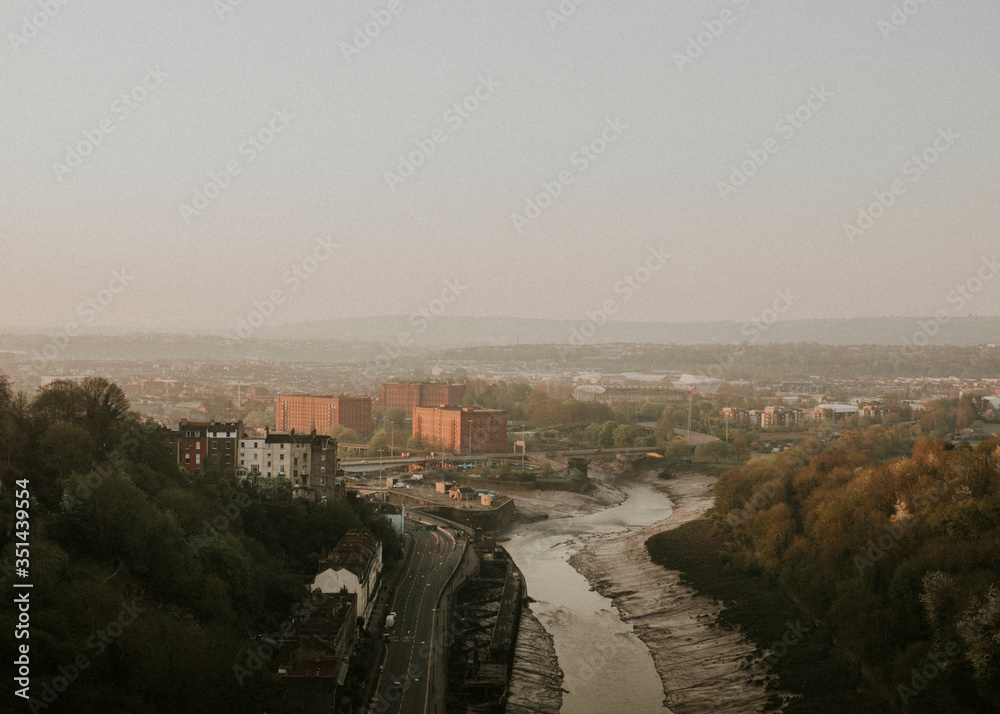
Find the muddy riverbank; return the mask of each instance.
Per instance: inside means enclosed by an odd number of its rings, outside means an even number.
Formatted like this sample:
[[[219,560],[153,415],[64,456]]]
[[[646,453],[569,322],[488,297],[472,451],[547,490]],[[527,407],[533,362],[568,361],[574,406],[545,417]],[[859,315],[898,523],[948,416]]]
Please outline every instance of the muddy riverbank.
[[[535,516],[554,503],[549,520],[511,525],[506,547],[527,577],[532,612],[551,636],[559,665],[564,672],[562,709],[537,709],[533,711],[594,712],[608,711],[729,712],[760,712],[765,704],[764,671],[752,662],[755,648],[737,632],[714,625],[719,606],[679,583],[679,574],[651,563],[644,542],[652,535],[702,516],[711,507],[714,478],[695,473],[683,473],[663,481],[651,473],[615,474],[591,472],[600,486],[594,497],[543,492],[516,499],[518,507]],[[531,682],[515,673],[511,688],[539,686],[554,689],[555,680]],[[537,700],[544,695],[536,691],[530,698]]]
[[[666,570],[651,561],[644,543],[651,536],[701,517],[713,505],[711,488],[716,478],[688,472],[657,484],[673,502],[674,510],[668,518],[643,528],[592,541],[571,557],[570,561],[602,595],[612,600],[622,619],[632,625],[637,636],[648,646],[662,681],[666,705],[677,714],[705,711],[743,713],[762,711],[768,696],[764,686],[766,672],[755,660],[755,647],[737,630],[725,629],[713,624],[722,606],[681,584],[679,572]]]

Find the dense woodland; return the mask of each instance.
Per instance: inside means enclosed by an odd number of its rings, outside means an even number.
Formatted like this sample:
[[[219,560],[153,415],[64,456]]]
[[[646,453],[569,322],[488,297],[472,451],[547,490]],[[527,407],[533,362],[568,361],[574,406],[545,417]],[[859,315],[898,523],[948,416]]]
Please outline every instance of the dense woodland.
[[[59,381],[41,390],[34,399],[11,392],[0,374],[0,548],[1,578],[9,594],[11,581],[24,582],[14,572],[15,493],[26,478],[30,486],[30,537],[31,627],[29,640],[14,640],[17,613],[9,596],[0,600],[0,629],[4,662],[15,661],[17,644],[30,643],[32,711],[101,712],[273,712],[279,694],[268,662],[238,681],[233,665],[246,666],[249,648],[258,646],[260,635],[276,632],[300,610],[323,548],[331,548],[349,528],[370,527],[383,541],[387,562],[401,554],[397,538],[385,519],[376,518],[365,503],[351,500],[319,505],[292,498],[288,487],[245,491],[213,463],[193,478],[178,468],[157,425],[137,419],[120,388],[100,378],[89,378],[78,385]]]
[[[804,641],[828,637],[832,645],[829,656],[846,666],[848,686],[874,704],[869,711],[942,712],[1000,712],[1000,439],[990,439],[971,449],[924,436],[912,441],[913,429],[872,427],[842,436],[832,447],[810,438],[771,461],[754,461],[723,473],[715,487],[716,500],[712,515],[716,538],[722,542],[723,571],[761,578],[788,596],[811,629]],[[808,646],[789,646],[787,662],[811,650]],[[828,711],[807,701],[797,711]],[[834,682],[830,662],[820,665]]]

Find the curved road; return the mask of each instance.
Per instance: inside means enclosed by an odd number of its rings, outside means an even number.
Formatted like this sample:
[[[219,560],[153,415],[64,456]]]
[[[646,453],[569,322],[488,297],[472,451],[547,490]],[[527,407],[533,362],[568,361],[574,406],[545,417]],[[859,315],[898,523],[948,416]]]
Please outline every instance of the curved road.
[[[442,660],[441,633],[445,624],[436,611],[438,596],[462,557],[465,545],[457,543],[453,534],[446,531],[414,531],[414,552],[397,588],[390,610],[396,612],[395,624],[390,633],[390,641],[385,647],[383,670],[376,688],[378,699],[375,711],[391,714],[420,714],[427,712],[443,711],[443,680],[438,676],[443,673]],[[393,688],[394,682],[400,682],[400,691]]]

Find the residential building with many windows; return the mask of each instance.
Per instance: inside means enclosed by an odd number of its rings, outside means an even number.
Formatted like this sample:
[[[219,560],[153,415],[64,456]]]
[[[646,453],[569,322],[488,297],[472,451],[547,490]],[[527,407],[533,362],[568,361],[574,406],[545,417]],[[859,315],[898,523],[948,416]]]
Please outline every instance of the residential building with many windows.
[[[418,437],[423,444],[456,453],[466,453],[492,451],[507,451],[507,412],[502,410],[482,409],[463,407],[444,407],[428,408],[418,407],[413,409],[413,436]]]
[[[262,436],[244,435],[239,442],[239,463],[236,474],[242,479],[249,479],[255,484],[262,478],[285,478],[292,484],[293,495],[317,501],[337,498],[338,474],[337,441],[326,434],[289,432],[285,433],[268,431]]]
[[[332,425],[342,425],[360,433],[372,431],[372,399],[368,397],[291,395],[277,395],[276,400],[276,430],[281,431],[310,431],[314,429],[321,433],[328,433]]]

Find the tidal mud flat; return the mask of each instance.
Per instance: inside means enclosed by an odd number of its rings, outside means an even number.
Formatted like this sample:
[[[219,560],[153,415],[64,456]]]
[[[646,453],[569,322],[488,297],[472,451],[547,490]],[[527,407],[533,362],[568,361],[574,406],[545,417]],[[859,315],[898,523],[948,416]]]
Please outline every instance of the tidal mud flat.
[[[515,648],[514,661],[506,709],[509,714],[548,714],[561,711],[563,695],[563,672],[559,666],[552,638],[528,608],[523,608],[517,642]]]
[[[712,488],[715,478],[696,473],[682,473],[669,480],[661,480],[651,473],[645,473],[636,478],[664,491],[674,505],[673,512],[666,518],[644,527],[592,539],[569,559],[570,564],[585,576],[595,589],[613,602],[623,621],[631,624],[635,633],[648,647],[663,685],[665,705],[676,714],[707,712],[762,712],[770,693],[765,690],[766,673],[755,657],[755,646],[738,631],[720,627],[714,623],[721,607],[717,602],[702,596],[680,582],[680,572],[667,570],[651,561],[645,543],[649,537],[702,517],[713,504]]]

